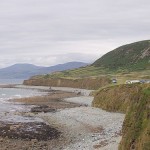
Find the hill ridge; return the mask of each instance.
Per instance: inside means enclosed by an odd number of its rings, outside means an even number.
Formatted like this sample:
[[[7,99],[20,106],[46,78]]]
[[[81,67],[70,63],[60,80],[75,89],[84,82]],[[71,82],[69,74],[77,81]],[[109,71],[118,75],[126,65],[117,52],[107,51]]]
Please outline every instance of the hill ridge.
[[[12,78],[26,79],[30,77],[35,75],[51,73],[57,71],[61,71],[65,70],[78,68],[84,66],[88,65],[88,63],[80,62],[66,62],[68,63],[60,64],[48,67],[36,66],[37,65],[23,63],[15,64],[11,66],[4,68],[0,69],[0,78],[3,79],[14,79]]]
[[[122,69],[137,70],[150,68],[150,40],[144,40],[146,41],[141,41],[125,45],[119,47],[111,51],[104,55],[93,63],[92,65],[98,67],[102,67],[112,69]]]

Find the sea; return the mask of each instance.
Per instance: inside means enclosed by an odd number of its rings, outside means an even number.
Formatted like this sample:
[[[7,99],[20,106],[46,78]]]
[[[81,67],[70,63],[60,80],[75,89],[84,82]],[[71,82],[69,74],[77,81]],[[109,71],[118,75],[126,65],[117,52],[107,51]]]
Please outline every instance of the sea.
[[[47,94],[47,93],[43,91],[39,91],[38,89],[30,89],[12,88],[4,88],[0,87],[0,121],[18,122],[26,122],[39,121],[39,119],[38,118],[24,117],[20,115],[18,115],[20,111],[21,112],[26,112],[30,110],[33,106],[25,105],[19,103],[15,103],[9,100],[14,99],[15,99],[27,97],[38,96]],[[15,84],[22,84],[23,80],[16,80],[18,79],[13,80],[8,79],[2,80],[1,78],[0,83],[0,85]]]
[[[0,85],[11,84],[22,84],[24,80],[25,79],[0,79]]]

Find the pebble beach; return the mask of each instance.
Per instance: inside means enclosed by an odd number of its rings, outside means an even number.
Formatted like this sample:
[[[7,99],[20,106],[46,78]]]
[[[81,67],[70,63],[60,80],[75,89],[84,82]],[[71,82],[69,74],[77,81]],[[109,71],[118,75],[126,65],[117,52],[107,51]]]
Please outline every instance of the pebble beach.
[[[33,149],[38,150],[42,149],[49,150],[77,150],[117,150],[119,143],[121,139],[121,130],[123,122],[125,115],[120,113],[107,112],[98,108],[93,108],[91,105],[93,97],[88,95],[92,92],[89,90],[59,87],[50,87],[55,91],[59,91],[76,93],[76,95],[61,98],[61,103],[67,103],[67,107],[62,107],[64,108],[58,107],[56,111],[50,112],[40,112],[36,113],[30,112],[25,112],[19,115],[21,115],[33,117],[40,118],[44,123],[52,128],[58,131],[53,130],[58,134],[55,138],[44,140],[32,137],[30,140],[10,138],[6,136],[0,138],[0,143],[1,145],[0,150],[7,149],[7,150],[11,149],[15,150],[16,149]],[[49,90],[49,87],[44,87],[26,86],[21,85],[14,87],[17,88],[37,89],[44,90]],[[72,106],[70,108],[68,104]],[[14,148],[9,148],[12,147]]]

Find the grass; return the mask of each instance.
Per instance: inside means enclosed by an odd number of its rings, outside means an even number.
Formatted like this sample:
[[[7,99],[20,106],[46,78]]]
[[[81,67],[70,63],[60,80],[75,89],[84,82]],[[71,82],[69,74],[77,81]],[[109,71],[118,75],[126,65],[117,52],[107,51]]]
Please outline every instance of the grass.
[[[149,87],[134,95],[133,95],[132,99],[133,101],[130,106],[126,114],[125,120],[123,126],[123,137],[120,146],[120,150],[130,149],[143,150],[147,150],[149,149],[150,141],[150,124],[149,115],[150,111],[148,107],[149,107],[150,103],[150,87]]]
[[[121,84],[125,83],[126,80],[139,79],[150,79],[150,70],[134,71],[131,72],[127,70],[121,70],[121,69],[117,71],[112,71],[105,69],[101,67],[87,66],[88,67],[83,67],[76,69],[64,71],[50,74],[45,75],[41,75],[33,77],[33,79],[39,79],[43,78],[45,79],[54,78],[58,78],[75,79],[88,77],[93,78],[102,77],[106,76],[111,79],[111,78],[115,78],[117,79],[119,84]]]
[[[104,75],[106,71],[102,68],[100,68],[92,66],[87,66],[89,67],[82,67],[77,69],[64,71],[54,74],[51,74],[50,77],[53,78],[78,78],[87,77],[91,76],[89,77],[94,77],[98,75],[98,74],[103,75]]]
[[[138,70],[137,71],[142,69],[143,70],[147,68],[149,68],[149,59],[150,61],[148,50],[150,47],[150,41],[148,40],[144,41],[142,41],[125,45],[118,48],[110,52],[103,56],[94,63],[93,65],[99,67],[104,66],[102,67],[108,68],[111,70],[126,69],[132,71]]]
[[[150,87],[148,88],[143,90],[143,93],[150,96]]]

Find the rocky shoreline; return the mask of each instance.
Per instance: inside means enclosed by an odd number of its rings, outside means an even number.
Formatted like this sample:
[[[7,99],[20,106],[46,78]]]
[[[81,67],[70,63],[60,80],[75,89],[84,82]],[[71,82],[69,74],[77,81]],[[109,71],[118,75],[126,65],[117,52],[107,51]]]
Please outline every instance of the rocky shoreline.
[[[78,89],[66,88],[52,88],[58,92],[54,92],[47,97],[38,97],[30,99],[31,98],[19,99],[15,100],[16,103],[21,102],[27,105],[36,105],[32,107],[30,112],[23,112],[19,115],[42,118],[43,122],[14,123],[8,122],[1,122],[0,125],[0,146],[1,144],[0,150],[10,150],[8,149],[17,150],[17,149],[24,150],[41,150],[76,150],[76,149],[83,150],[89,150],[102,149],[110,150],[110,146],[112,150],[117,150],[118,144],[120,140],[120,133],[122,125],[124,118],[124,114],[114,113],[110,113],[90,106],[94,97],[88,96],[91,91]],[[48,87],[31,87],[44,90],[48,90]],[[30,88],[28,87],[22,86],[16,88]]]
[[[20,139],[29,141],[33,139],[36,139],[38,141],[45,141],[53,139],[57,139],[60,135],[61,133],[59,131],[43,122],[29,122],[25,123],[19,122],[20,123],[8,122],[0,122],[0,133],[1,137],[8,137],[10,139]]]

